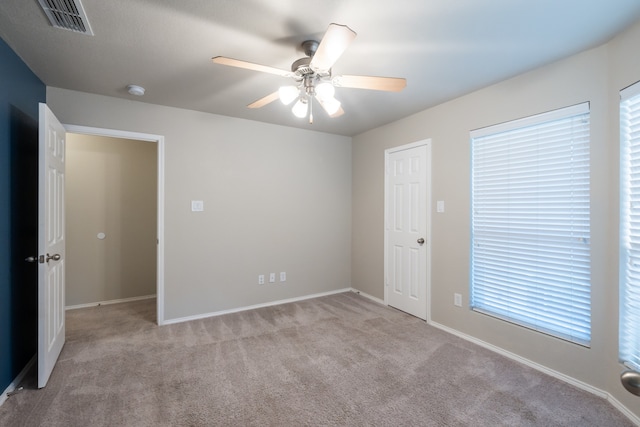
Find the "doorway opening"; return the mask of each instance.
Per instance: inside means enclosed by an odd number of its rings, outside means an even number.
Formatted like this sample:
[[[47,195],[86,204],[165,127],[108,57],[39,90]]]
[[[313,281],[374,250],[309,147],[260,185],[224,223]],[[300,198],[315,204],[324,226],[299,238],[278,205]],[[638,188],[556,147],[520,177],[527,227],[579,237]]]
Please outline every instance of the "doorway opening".
[[[161,326],[164,322],[164,142],[163,136],[71,125],[65,125],[67,136],[67,195],[65,200],[67,221],[67,308],[77,308],[156,297],[157,324]]]

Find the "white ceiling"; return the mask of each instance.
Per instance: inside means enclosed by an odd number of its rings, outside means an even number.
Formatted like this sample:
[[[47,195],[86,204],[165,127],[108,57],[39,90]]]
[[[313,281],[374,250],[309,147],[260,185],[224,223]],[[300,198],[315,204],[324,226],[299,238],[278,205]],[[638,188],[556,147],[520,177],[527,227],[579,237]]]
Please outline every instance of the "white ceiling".
[[[46,85],[63,88],[349,136],[374,128],[518,74],[603,43],[640,18],[640,0],[296,0],[81,0],[95,35],[89,36],[51,27],[36,0],[1,0],[0,5],[0,35]],[[407,78],[407,87],[400,93],[338,88],[336,94],[346,113],[338,118],[330,118],[318,107],[313,125],[292,115],[289,108],[276,101],[260,109],[247,109],[246,105],[291,82],[287,78],[211,63],[211,57],[220,55],[285,69],[303,55],[298,45],[306,39],[321,39],[329,23],[346,24],[359,35],[332,69],[333,73],[401,77]],[[145,87],[147,92],[141,99],[128,94],[125,87],[131,83]]]

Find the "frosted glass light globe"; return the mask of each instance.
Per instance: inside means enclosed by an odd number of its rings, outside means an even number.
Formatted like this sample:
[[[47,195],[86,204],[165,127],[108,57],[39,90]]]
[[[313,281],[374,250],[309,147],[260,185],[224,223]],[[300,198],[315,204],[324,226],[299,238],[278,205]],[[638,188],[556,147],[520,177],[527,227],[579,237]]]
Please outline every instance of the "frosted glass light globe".
[[[323,100],[333,98],[333,97],[335,93],[335,89],[333,85],[331,83],[327,82],[323,82],[319,84],[315,87],[316,98]]]
[[[329,115],[330,116],[334,115],[338,111],[341,106],[341,102],[336,99],[332,97],[331,98],[325,99],[323,100],[321,105]]]
[[[278,91],[280,101],[285,105],[289,105],[292,102],[298,97],[299,93],[299,89],[295,86],[281,86]]]
[[[308,109],[308,104],[306,100],[302,98],[300,98],[293,107],[292,111],[295,116],[299,118],[303,118],[306,117]]]

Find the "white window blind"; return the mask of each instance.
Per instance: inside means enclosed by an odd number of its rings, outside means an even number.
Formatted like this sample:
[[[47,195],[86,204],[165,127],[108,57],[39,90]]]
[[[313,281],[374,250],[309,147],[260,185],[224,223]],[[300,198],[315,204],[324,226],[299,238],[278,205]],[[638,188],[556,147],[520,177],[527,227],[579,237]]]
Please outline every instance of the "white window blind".
[[[590,268],[590,125],[589,104],[585,103],[472,132],[472,234],[471,257],[471,306],[474,310],[583,345],[589,346],[591,333]]]
[[[620,201],[621,205],[620,232],[620,306],[619,351],[619,360],[635,370],[640,370],[640,82],[621,92],[620,114],[621,156],[621,190]]]

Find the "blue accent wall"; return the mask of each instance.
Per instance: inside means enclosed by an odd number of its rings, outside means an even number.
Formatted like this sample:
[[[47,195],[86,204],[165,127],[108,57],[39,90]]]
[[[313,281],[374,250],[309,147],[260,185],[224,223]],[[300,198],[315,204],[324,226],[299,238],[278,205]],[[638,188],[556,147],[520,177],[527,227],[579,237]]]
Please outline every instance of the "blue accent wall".
[[[38,103],[46,101],[46,87],[4,41],[0,38],[0,393],[8,387],[37,351],[37,265],[24,262],[24,257],[37,254],[38,158]]]

